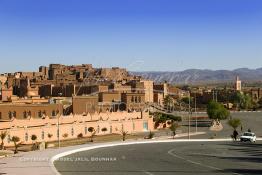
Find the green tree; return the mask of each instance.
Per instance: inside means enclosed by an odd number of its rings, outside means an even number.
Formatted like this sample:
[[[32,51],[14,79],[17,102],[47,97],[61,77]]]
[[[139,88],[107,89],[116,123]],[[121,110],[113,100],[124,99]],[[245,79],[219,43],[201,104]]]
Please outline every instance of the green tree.
[[[20,138],[16,136],[14,136],[9,140],[12,141],[14,143],[15,151],[14,149],[14,154],[17,154],[18,152],[18,148],[19,144],[18,143],[20,140]]]
[[[228,122],[229,127],[230,125],[235,131],[240,125],[241,127],[241,120],[236,118],[232,119],[231,118]]]
[[[175,122],[174,121],[170,127],[171,132],[172,130],[173,136],[173,140],[175,138],[177,129],[181,126],[177,123]]]
[[[242,109],[248,109],[252,108],[252,99],[249,94],[246,94],[241,92],[237,92],[234,96],[233,98],[234,104]]]
[[[237,131],[237,129],[241,124],[241,120],[236,118],[235,119],[231,119],[228,121],[228,125],[232,127],[233,129],[232,139],[233,137],[235,141],[237,139],[237,135],[238,135],[236,129]],[[235,132],[236,134],[234,134]]]
[[[191,104],[193,104],[193,100],[194,102],[193,97],[188,98],[190,97],[185,97],[180,100],[186,104],[189,104],[189,100]]]
[[[1,141],[1,145],[0,150],[4,150],[4,139],[7,137],[8,133],[7,131],[3,131],[5,132],[1,132],[0,137]]]
[[[230,114],[228,110],[223,106],[224,105],[214,101],[211,101],[207,106],[207,113],[210,119],[219,120],[224,120],[228,118]]]
[[[167,95],[164,99],[164,106],[166,109],[170,109],[174,106],[174,102],[173,98],[169,95]]]
[[[262,98],[260,98],[258,102],[259,107],[262,107]]]

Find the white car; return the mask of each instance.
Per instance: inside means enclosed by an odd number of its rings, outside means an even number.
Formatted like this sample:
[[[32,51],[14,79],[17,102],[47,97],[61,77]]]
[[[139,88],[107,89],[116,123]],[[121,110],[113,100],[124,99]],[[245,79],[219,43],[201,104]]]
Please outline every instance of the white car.
[[[252,143],[256,142],[256,135],[253,133],[249,132],[245,132],[240,138],[240,141],[243,142],[249,141],[250,142],[254,142]]]

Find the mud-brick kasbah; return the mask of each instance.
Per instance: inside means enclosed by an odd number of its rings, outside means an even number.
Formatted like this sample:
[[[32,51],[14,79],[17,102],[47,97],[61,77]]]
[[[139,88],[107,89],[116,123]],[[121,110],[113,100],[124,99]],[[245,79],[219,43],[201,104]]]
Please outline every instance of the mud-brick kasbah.
[[[96,135],[113,134],[120,134],[123,132],[133,133],[146,132],[154,130],[153,118],[149,113],[147,106],[150,104],[163,105],[163,100],[168,93],[178,96],[184,96],[185,92],[169,85],[165,83],[161,84],[157,84],[152,81],[143,79],[139,76],[135,76],[131,74],[125,69],[116,67],[110,68],[95,68],[90,64],[75,65],[69,66],[58,64],[51,64],[48,66],[41,66],[37,72],[24,72],[6,73],[0,75],[0,132],[7,131],[8,135],[4,140],[5,146],[11,146],[10,138],[13,136],[18,136],[23,144],[32,144],[31,136],[36,134],[38,142],[45,142],[76,138],[80,135],[86,138],[90,136],[89,128],[94,128]]]

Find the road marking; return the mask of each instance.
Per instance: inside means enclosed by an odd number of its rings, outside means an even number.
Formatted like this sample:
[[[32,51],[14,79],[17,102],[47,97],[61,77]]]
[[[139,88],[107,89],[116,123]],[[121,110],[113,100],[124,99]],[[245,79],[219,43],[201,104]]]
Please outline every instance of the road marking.
[[[145,174],[150,175],[155,175],[153,173],[146,171],[144,171]]]
[[[190,163],[193,164],[204,167],[205,168],[213,169],[214,170],[223,171],[222,169],[212,166],[211,166],[197,162],[187,159],[178,155],[174,153],[173,152],[177,149],[173,149],[169,151],[168,150],[168,154],[172,156],[180,159]],[[241,175],[243,174],[233,173],[235,175]]]

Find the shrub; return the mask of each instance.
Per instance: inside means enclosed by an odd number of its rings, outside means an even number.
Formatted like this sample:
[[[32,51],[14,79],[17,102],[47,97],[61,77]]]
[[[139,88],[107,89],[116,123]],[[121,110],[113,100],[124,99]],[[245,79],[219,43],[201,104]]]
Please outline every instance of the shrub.
[[[148,137],[148,139],[152,139],[153,138],[155,134],[154,133],[150,131]]]
[[[77,138],[83,138],[83,134],[81,133],[79,134],[78,134]]]
[[[62,137],[64,138],[67,138],[68,136],[68,134],[66,133],[65,134],[64,133]]]
[[[101,131],[105,133],[106,131],[107,133],[107,128],[105,126],[104,129],[103,127]]]
[[[32,141],[36,141],[37,140],[37,136],[36,135],[32,135],[31,138]]]

